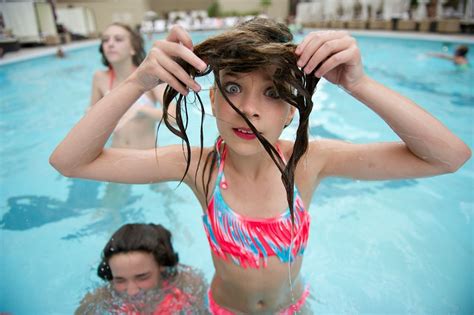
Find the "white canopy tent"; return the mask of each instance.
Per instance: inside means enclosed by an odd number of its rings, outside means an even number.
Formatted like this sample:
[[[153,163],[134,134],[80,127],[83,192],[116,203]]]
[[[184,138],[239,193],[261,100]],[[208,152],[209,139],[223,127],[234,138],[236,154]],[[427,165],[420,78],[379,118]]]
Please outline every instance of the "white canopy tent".
[[[57,15],[58,23],[62,24],[66,27],[69,32],[83,36],[87,37],[96,33],[97,29],[95,19],[93,13],[89,8],[81,7],[75,7],[71,8],[60,8],[56,10]]]
[[[58,36],[52,8],[49,2],[0,2],[0,11],[4,18],[5,27],[11,30],[13,34],[20,42],[24,43],[35,42],[39,43],[44,41],[49,36]]]

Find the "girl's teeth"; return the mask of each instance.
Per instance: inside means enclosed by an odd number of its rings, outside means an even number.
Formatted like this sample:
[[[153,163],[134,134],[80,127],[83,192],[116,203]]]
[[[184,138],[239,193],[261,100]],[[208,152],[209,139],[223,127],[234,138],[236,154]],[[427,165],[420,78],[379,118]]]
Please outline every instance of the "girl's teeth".
[[[250,130],[237,129],[240,131],[238,132],[240,132],[248,134],[252,134],[254,133]]]

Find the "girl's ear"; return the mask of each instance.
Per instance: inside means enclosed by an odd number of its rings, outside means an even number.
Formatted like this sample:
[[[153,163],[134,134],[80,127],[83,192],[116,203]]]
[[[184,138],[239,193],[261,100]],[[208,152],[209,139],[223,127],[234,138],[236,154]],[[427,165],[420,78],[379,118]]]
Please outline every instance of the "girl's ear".
[[[210,98],[212,111],[212,113],[215,117],[215,83],[212,88],[209,91]]]
[[[290,105],[290,111],[288,115],[286,122],[285,120],[285,125],[283,126],[287,127],[291,122],[292,121],[296,111],[296,107]]]

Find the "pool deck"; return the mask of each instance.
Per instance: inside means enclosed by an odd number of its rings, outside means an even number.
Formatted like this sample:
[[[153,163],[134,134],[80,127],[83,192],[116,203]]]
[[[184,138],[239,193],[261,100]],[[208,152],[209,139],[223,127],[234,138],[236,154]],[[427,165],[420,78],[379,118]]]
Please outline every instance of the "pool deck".
[[[354,30],[348,30],[351,34],[358,35],[383,37],[400,38],[404,38],[439,41],[452,42],[456,42],[468,44],[474,44],[474,36],[472,35],[461,34],[447,35],[435,33],[405,32],[382,31]],[[40,46],[42,47],[23,48],[19,51],[6,53],[0,60],[0,66],[3,65],[30,59],[55,54],[59,46]],[[66,55],[68,51],[99,44],[99,39],[95,39],[91,40],[86,40],[60,45]]]
[[[65,54],[69,51],[99,44],[101,40],[97,39],[90,40],[84,40],[73,42],[66,44],[51,46],[46,46],[32,47],[22,48],[18,51],[14,52],[7,52],[0,60],[0,66],[3,65],[17,62],[35,58],[55,54],[58,48],[61,47]]]

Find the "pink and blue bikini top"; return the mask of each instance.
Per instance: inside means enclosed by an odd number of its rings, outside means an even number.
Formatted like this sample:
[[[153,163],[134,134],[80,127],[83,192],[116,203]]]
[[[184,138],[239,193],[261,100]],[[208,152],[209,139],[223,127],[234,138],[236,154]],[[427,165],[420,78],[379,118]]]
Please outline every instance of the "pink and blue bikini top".
[[[203,214],[203,223],[211,249],[215,255],[225,260],[230,257],[234,263],[243,267],[259,268],[263,259],[263,267],[267,266],[268,256],[276,256],[284,263],[293,262],[296,256],[304,253],[309,234],[310,216],[305,209],[300,195],[295,186],[294,195],[294,227],[292,222],[289,208],[278,216],[271,218],[251,218],[245,217],[235,212],[227,205],[221,193],[221,189],[228,189],[223,170],[227,151],[224,143],[221,157],[219,152],[224,142],[220,138],[215,145],[218,153],[218,173],[213,195],[208,204],[207,213]],[[279,154],[283,157],[278,147]]]

